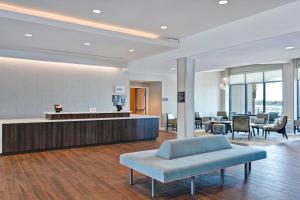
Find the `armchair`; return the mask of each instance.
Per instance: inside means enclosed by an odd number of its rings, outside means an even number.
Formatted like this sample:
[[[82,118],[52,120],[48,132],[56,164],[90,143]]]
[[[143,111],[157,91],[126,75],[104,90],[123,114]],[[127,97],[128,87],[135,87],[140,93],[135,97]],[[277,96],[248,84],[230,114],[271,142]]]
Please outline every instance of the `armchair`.
[[[263,131],[265,135],[265,140],[267,137],[267,133],[274,132],[280,133],[284,136],[282,137],[286,137],[287,140],[288,138],[288,137],[286,133],[286,126],[288,118],[288,116],[281,116],[277,124],[276,122],[272,125],[267,125],[263,126]]]
[[[195,112],[195,128],[201,128],[202,130],[202,119],[199,112]]]
[[[250,117],[246,115],[241,115],[239,116],[233,116],[232,127],[232,138],[234,141],[234,136],[235,132],[248,132],[248,141],[252,136],[250,128]]]
[[[269,115],[266,113],[261,113],[257,114],[256,118],[254,118],[254,122],[252,124],[251,122],[251,127],[254,135],[255,137],[255,128],[257,131],[258,136],[259,134],[259,130],[264,128],[262,127],[266,125],[267,125],[269,120]]]
[[[217,117],[218,116],[222,117],[221,120],[228,120],[228,117],[226,112],[224,111],[218,111],[217,113]]]
[[[177,118],[171,113],[166,113],[167,124],[166,128],[167,132],[170,126],[171,127],[173,131],[174,130],[177,130]]]
[[[269,120],[268,124],[274,124],[275,120],[279,118],[279,112],[271,112],[267,113],[269,114]]]

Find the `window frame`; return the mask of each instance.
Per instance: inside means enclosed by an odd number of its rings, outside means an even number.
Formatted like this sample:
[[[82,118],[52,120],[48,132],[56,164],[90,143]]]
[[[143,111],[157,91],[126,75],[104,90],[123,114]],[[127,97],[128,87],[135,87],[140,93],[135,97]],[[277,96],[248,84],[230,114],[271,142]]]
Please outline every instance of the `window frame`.
[[[263,71],[263,78],[262,82],[247,83],[246,76],[247,72],[241,74],[245,76],[245,81],[244,83],[234,84],[230,84],[229,87],[229,115],[231,118],[232,108],[232,89],[231,87],[235,85],[244,85],[245,89],[245,105],[244,112],[246,113],[239,113],[242,114],[247,114],[248,106],[248,100],[247,98],[248,90],[247,88],[248,84],[263,84],[263,111],[265,114],[266,110],[266,84],[269,83],[276,83],[280,82],[283,83],[283,80],[267,81],[265,81],[265,72],[274,71],[278,71],[276,70],[270,70],[266,71]],[[299,118],[300,120],[300,115],[299,117],[300,112],[299,110],[300,108],[299,103],[299,99],[297,96],[298,105],[297,114],[297,118]],[[299,86],[300,82],[297,83],[297,92],[299,96],[300,90],[299,92],[300,87]],[[248,72],[251,73],[256,73],[254,72]],[[300,81],[300,79],[298,80],[299,81]],[[280,70],[282,70],[281,68]],[[235,73],[234,75],[236,75]]]

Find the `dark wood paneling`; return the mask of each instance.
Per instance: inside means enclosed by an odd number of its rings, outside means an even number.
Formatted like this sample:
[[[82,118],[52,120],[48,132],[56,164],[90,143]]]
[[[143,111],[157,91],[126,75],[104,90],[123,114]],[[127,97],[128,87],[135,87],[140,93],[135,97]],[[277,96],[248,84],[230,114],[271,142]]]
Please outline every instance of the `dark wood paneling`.
[[[34,123],[12,124],[4,124],[3,129],[2,138],[3,154],[12,153],[60,148],[100,144],[113,143],[151,139],[155,139],[158,137],[159,129],[159,118],[140,118],[138,119],[127,119],[105,120],[80,121],[58,122]]]
[[[46,119],[53,120],[71,119],[78,119],[95,118],[106,118],[123,117],[130,117],[130,112],[114,112],[112,113],[67,113],[49,114],[45,114]]]

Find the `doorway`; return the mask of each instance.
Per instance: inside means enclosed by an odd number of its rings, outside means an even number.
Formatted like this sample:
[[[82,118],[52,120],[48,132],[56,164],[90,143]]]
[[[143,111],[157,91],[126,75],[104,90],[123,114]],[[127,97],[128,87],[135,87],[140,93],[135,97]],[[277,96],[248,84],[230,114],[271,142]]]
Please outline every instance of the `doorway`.
[[[160,81],[130,81],[130,110],[133,114],[152,115],[160,117],[160,124],[162,127],[162,82]]]
[[[130,87],[130,110],[132,113],[133,114],[145,115],[149,114],[147,112],[147,88],[136,88],[132,87],[131,89]]]

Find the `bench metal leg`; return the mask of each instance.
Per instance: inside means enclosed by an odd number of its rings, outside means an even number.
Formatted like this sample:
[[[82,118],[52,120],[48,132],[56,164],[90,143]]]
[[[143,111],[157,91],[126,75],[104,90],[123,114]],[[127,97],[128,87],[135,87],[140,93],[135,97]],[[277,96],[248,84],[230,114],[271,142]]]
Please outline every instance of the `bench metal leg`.
[[[246,182],[248,178],[248,163],[245,163],[244,166],[244,181]]]
[[[249,167],[249,174],[251,171],[251,162],[248,163]]]
[[[154,199],[155,195],[155,179],[151,178],[151,195]]]
[[[130,169],[129,176],[129,184],[132,185],[133,185],[133,169]]]
[[[195,176],[191,177],[191,195],[194,196],[195,194],[195,177],[193,177]]]
[[[224,169],[221,169],[221,181],[223,187],[224,185]]]

